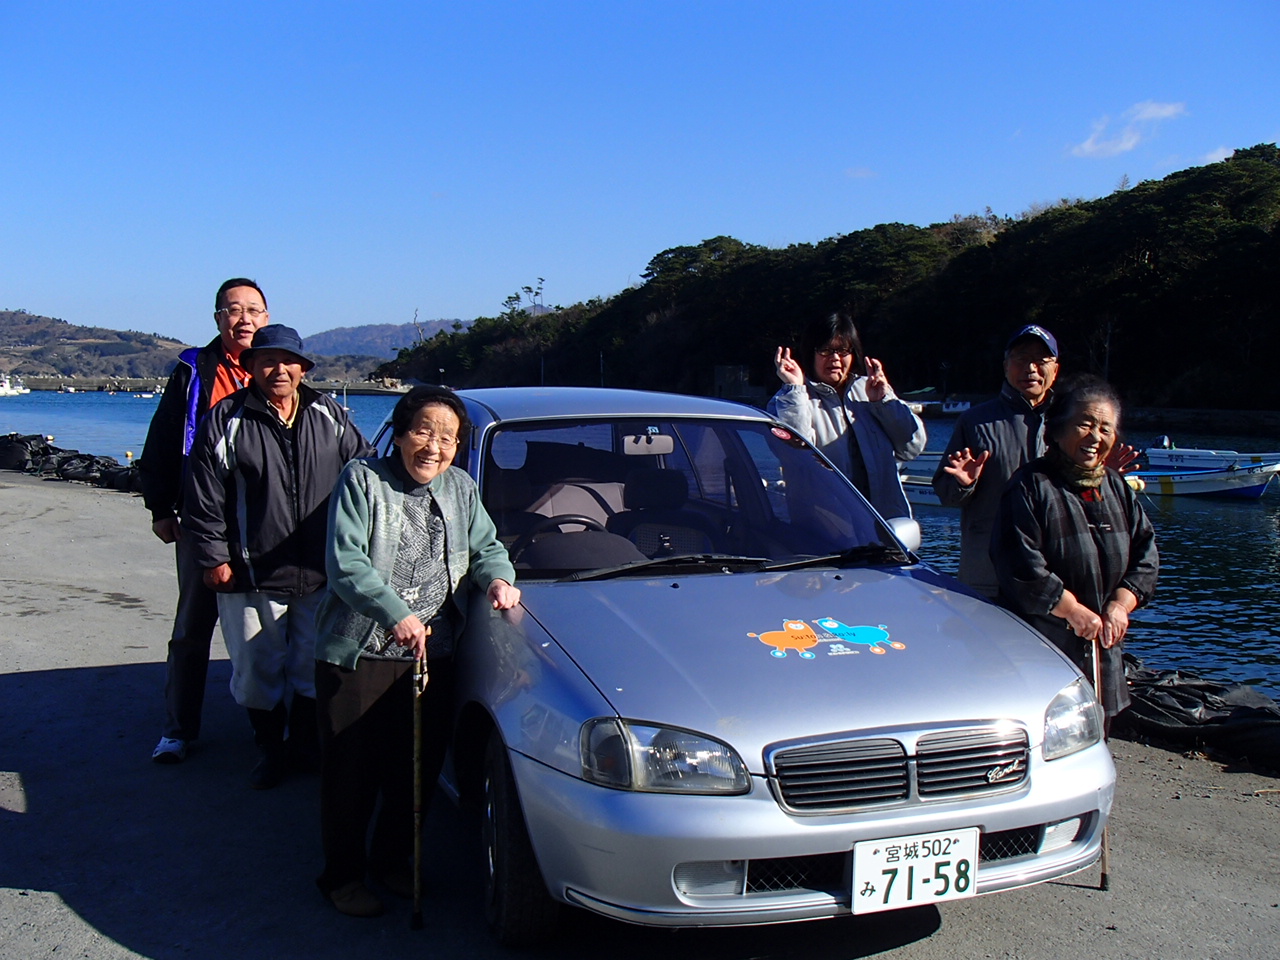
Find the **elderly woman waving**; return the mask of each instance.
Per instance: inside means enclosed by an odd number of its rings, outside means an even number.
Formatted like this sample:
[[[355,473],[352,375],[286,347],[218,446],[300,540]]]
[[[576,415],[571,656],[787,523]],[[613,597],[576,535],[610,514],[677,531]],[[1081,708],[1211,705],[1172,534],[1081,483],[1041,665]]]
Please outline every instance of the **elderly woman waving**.
[[[1084,670],[1091,650],[1100,657],[1102,689],[1098,694],[1109,720],[1129,705],[1123,668],[1122,647],[1132,611],[1150,599],[1156,587],[1159,563],[1154,531],[1133,490],[1118,473],[1104,464],[1118,438],[1121,404],[1112,387],[1096,377],[1082,377],[1057,391],[1046,417],[1047,454],[1017,471],[1004,492],[990,548],[999,583],[1001,602],[1041,632]]]
[[[331,500],[327,555],[328,593],[320,607],[316,676],[322,755],[321,824],[326,863],[317,884],[338,910],[354,917],[380,914],[383,904],[364,884],[368,873],[394,894],[409,896],[414,886],[409,861],[413,824],[413,666],[425,651],[430,679],[422,696],[423,783],[434,784],[443,762],[452,710],[454,645],[464,626],[473,587],[484,590],[493,610],[508,610],[520,602],[514,570],[468,474],[450,466],[468,426],[465,406],[455,394],[444,388],[416,387],[400,399],[392,412],[393,450],[384,458],[351,461],[341,474]],[[380,795],[381,805],[366,856],[367,828]]]
[[[770,413],[821,450],[885,518],[912,516],[899,476],[898,463],[915,459],[924,448],[927,434],[920,418],[894,393],[880,361],[866,356],[856,327],[849,313],[839,312],[812,322],[805,330],[795,357],[788,348],[779,347],[775,359],[777,374],[784,384],[767,405]]]

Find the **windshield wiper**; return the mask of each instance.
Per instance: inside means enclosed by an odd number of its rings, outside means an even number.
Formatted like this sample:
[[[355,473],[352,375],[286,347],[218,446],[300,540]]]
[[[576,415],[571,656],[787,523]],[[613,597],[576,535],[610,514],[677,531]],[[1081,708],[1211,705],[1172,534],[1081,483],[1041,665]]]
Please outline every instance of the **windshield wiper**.
[[[743,556],[728,554],[703,554],[680,554],[654,558],[610,567],[579,571],[563,577],[562,581],[581,581],[607,579],[618,576],[630,575],[639,571],[647,571],[663,567],[682,567],[704,572],[736,572],[744,569],[755,570],[762,569],[770,562],[769,558]]]
[[[806,567],[829,566],[849,566],[867,563],[890,563],[899,564],[906,563],[909,559],[898,549],[878,544],[870,544],[852,548],[841,553],[827,555],[803,557],[765,565],[760,569],[770,571],[801,569]]]

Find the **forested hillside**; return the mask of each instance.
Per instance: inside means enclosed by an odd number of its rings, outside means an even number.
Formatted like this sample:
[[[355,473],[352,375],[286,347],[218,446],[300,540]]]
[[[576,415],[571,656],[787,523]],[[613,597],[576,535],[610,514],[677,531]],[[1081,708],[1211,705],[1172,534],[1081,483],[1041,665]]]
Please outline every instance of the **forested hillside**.
[[[513,294],[500,316],[478,319],[467,331],[444,331],[380,369],[380,374],[435,381],[441,368],[455,386],[518,384],[599,384],[716,394],[717,367],[744,365],[757,391],[773,392],[772,355],[777,344],[792,343],[807,320],[846,304],[856,312],[869,352],[882,358],[899,392],[934,387],[949,393],[990,393],[999,382],[1000,351],[1011,330],[1027,322],[1040,322],[1058,334],[1066,371],[1090,370],[1113,379],[1131,403],[1155,406],[1269,409],[1280,407],[1280,379],[1265,373],[1264,362],[1280,351],[1280,151],[1273,143],[1236,151],[1231,159],[1127,187],[1099,200],[1062,202],[1024,217],[970,216],[926,227],[888,223],[813,243],[772,250],[724,236],[663,251],[650,261],[643,284],[605,300],[598,299],[538,315]]]
[[[0,372],[29,376],[85,376],[150,378],[166,376],[183,345],[177,341],[152,334],[73,325],[59,319],[35,315],[21,310],[0,310]]]

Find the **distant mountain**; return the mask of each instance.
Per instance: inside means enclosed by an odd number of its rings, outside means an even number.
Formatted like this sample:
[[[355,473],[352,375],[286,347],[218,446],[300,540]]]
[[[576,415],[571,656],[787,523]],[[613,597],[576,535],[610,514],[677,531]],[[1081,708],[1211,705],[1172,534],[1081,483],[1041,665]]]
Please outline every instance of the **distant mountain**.
[[[159,335],[74,325],[60,319],[32,314],[24,310],[0,310],[0,373],[31,377],[51,376],[164,378],[171,372],[180,351],[189,345]],[[398,350],[434,336],[440,329],[452,329],[456,322],[465,328],[471,321],[436,320],[410,324],[379,324],[331,330],[305,338],[306,351],[318,361],[310,379],[363,380],[381,363],[398,356]]]
[[[355,327],[340,327],[305,337],[306,348],[314,353],[329,356],[351,355],[375,357],[379,360],[396,359],[401,348],[411,348],[421,341],[428,340],[441,330],[450,330],[458,323],[464,328],[472,322],[446,319],[402,324],[372,324]]]
[[[0,310],[0,371],[29,377],[50,376],[80,376],[162,378],[170,371],[183,344],[160,335],[73,325],[59,319],[31,314],[23,310]]]

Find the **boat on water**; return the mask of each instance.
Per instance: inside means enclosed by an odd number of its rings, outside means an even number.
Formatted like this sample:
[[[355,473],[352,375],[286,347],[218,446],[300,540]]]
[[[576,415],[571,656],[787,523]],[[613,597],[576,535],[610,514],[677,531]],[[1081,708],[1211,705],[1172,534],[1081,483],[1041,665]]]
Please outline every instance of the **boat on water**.
[[[1145,493],[1157,495],[1185,495],[1223,497],[1241,499],[1256,499],[1262,497],[1269,484],[1280,471],[1280,457],[1269,462],[1245,463],[1217,469],[1140,469],[1127,476],[1143,480]]]
[[[1152,470],[1202,470],[1221,469],[1270,463],[1280,461],[1280,452],[1246,453],[1230,450],[1189,448],[1181,449],[1174,446],[1168,437],[1161,437],[1143,452]]]
[[[4,397],[24,395],[30,393],[30,389],[25,386],[20,378],[16,377],[0,376],[0,397]]]
[[[1271,482],[1280,471],[1280,457],[1269,462],[1242,464],[1225,468],[1192,470],[1182,469],[1162,470],[1142,469],[1125,474],[1126,478],[1136,489],[1149,495],[1172,496],[1178,495],[1216,497],[1239,499],[1256,499],[1262,497]],[[907,500],[914,505],[942,506],[931,484],[932,472],[926,474],[913,468],[911,473],[902,475],[903,487]]]

